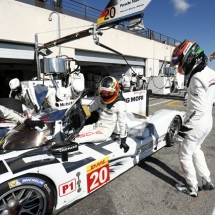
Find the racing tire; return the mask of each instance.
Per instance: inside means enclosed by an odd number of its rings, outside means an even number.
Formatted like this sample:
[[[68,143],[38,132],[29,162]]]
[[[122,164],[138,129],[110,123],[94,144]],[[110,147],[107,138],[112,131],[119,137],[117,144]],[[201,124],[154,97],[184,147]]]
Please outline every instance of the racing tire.
[[[173,146],[175,141],[174,142],[174,137],[178,132],[181,126],[181,120],[179,116],[175,116],[171,122],[165,139],[166,139],[166,146],[168,147]]]
[[[19,100],[12,98],[0,98],[0,105],[4,106],[15,111],[19,113],[23,113],[22,106],[22,102]]]
[[[20,176],[3,183],[0,187],[1,192],[0,197],[0,214],[30,214],[51,215],[53,208],[55,204],[55,190],[52,185],[50,181],[45,177],[41,175],[31,174]]]

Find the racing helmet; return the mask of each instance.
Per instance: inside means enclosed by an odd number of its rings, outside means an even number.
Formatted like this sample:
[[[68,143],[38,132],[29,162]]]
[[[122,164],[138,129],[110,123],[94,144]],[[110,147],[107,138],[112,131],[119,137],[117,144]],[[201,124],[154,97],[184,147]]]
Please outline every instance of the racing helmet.
[[[68,100],[69,99],[68,90],[64,87],[59,87],[56,92],[56,94],[57,100],[64,101],[64,100]]]
[[[15,78],[11,80],[10,79],[9,86],[12,91],[18,91],[18,90],[21,86],[20,82],[18,78]]]
[[[106,104],[112,103],[117,97],[119,93],[120,87],[118,82],[114,77],[108,76],[104,78],[103,78],[98,89],[102,102]]]
[[[71,90],[75,97],[79,96],[80,94],[84,89],[85,88],[84,83],[81,79],[74,79],[71,85]]]
[[[207,58],[202,50],[198,44],[193,41],[192,41],[185,40],[180,44],[173,50],[171,62],[170,66],[174,66],[178,65],[178,72],[185,75],[191,74],[189,73],[195,68],[202,62],[206,63],[207,62]]]

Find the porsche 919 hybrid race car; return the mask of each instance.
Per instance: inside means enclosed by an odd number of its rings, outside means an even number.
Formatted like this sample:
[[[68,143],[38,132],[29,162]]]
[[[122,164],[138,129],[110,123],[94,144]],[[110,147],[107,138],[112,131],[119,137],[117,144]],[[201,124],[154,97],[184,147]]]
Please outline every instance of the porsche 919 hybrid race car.
[[[165,146],[171,146],[173,143],[173,138],[183,122],[184,116],[184,112],[174,111],[164,109],[156,112],[151,116],[145,117],[129,112],[127,113],[128,131],[127,143],[130,148],[126,154],[120,147],[120,139],[117,132],[105,141],[98,143],[91,143],[89,142],[81,144],[73,143],[66,141],[76,137],[85,124],[88,113],[86,106],[82,102],[86,94],[85,90],[81,95],[68,106],[62,106],[58,110],[52,111],[43,110],[37,111],[36,117],[42,119],[46,125],[46,129],[41,131],[31,129],[23,124],[17,126],[9,132],[6,135],[1,141],[0,148],[0,215],[6,215],[13,214],[20,215],[29,214],[34,215],[57,214],[65,208],[92,193],[132,167],[145,158]],[[34,94],[37,99],[38,90],[36,85]],[[38,108],[42,103],[37,101]],[[34,104],[29,101],[28,105]]]

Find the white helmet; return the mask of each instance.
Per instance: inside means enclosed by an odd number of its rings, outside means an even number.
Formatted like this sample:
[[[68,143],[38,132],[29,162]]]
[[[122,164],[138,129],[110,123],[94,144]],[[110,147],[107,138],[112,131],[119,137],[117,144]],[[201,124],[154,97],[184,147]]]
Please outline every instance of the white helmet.
[[[17,91],[19,86],[20,86],[20,82],[18,78],[15,78],[11,80],[10,79],[9,86],[12,91]]]
[[[71,89],[75,96],[78,96],[84,89],[85,88],[84,83],[81,79],[75,79],[72,83]]]
[[[62,101],[67,100],[69,99],[68,90],[64,87],[60,87],[57,89],[56,96],[57,98]]]

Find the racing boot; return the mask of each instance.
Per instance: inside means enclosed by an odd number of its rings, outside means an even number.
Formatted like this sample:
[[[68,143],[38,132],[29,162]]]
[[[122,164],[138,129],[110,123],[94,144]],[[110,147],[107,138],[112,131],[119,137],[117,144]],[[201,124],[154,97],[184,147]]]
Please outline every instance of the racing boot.
[[[176,189],[179,191],[191,196],[196,197],[198,196],[198,189],[195,189],[195,188],[188,185],[175,184]]]
[[[121,143],[120,145],[120,149],[124,148],[122,149],[124,149],[124,153],[126,153],[129,149],[130,147],[125,143]]]
[[[203,176],[202,179],[202,189],[205,190],[214,190],[214,186],[212,182],[210,177],[209,176],[209,180],[206,180]]]

